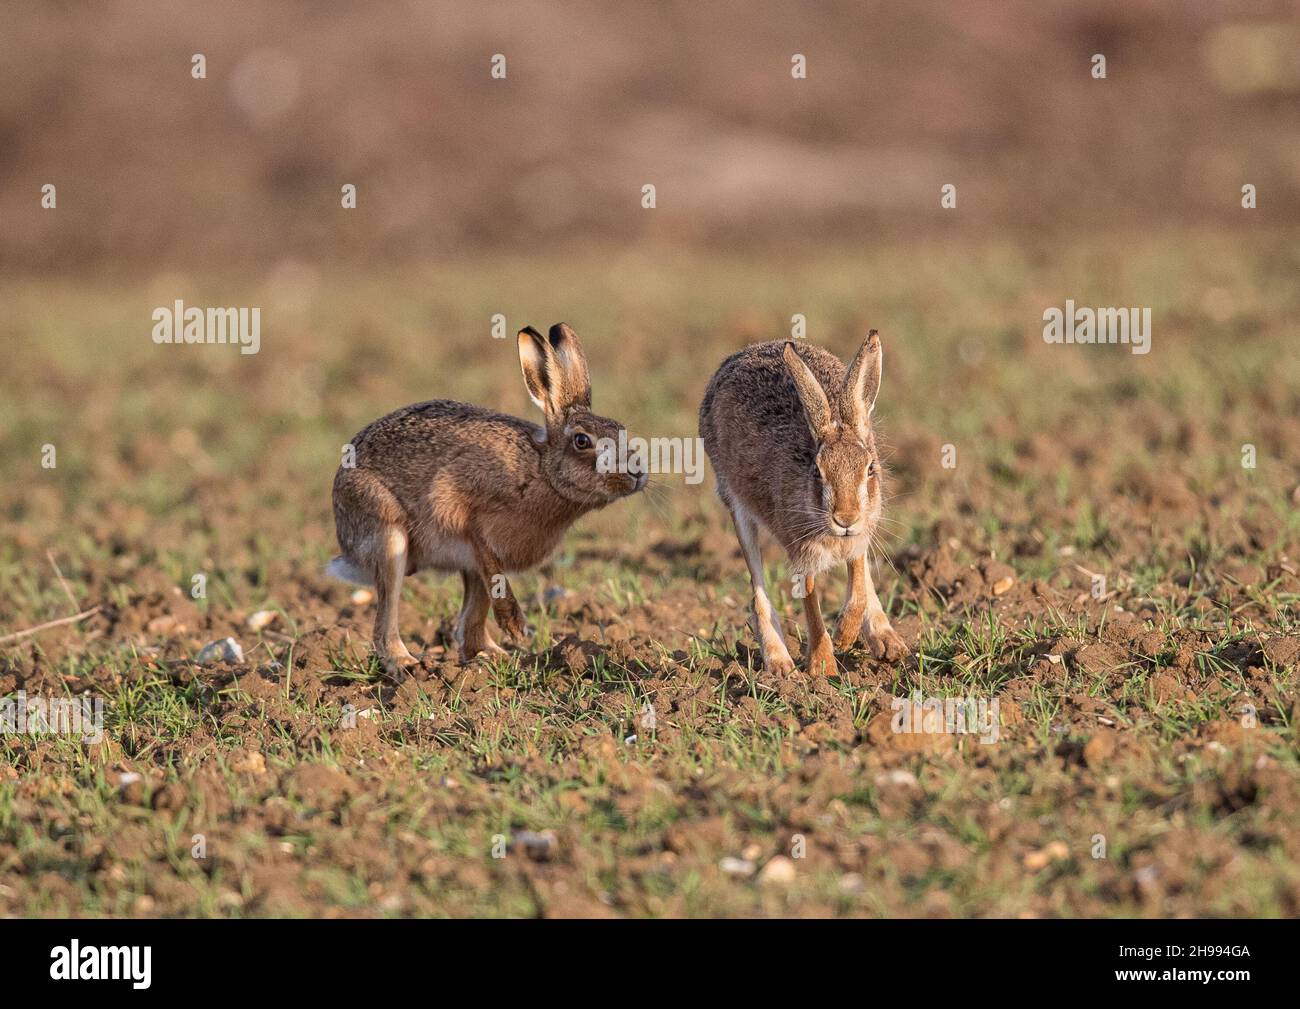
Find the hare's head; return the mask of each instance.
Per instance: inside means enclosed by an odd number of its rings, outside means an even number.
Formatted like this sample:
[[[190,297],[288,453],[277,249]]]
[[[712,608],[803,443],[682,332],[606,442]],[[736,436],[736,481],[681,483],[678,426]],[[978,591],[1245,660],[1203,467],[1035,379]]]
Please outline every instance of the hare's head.
[[[809,506],[825,522],[827,535],[848,537],[869,533],[879,520],[882,504],[882,470],[876,447],[871,417],[881,380],[882,354],[878,332],[871,330],[849,367],[841,389],[827,391],[797,353],[793,343],[787,342],[783,355],[805,413],[815,449]]]
[[[591,388],[585,355],[574,331],[562,322],[551,327],[547,336],[528,326],[518,333],[520,362],[529,396],[545,415],[545,427],[536,437],[542,449],[542,467],[551,486],[564,498],[579,504],[599,507],[643,488],[647,477],[638,457],[617,453],[618,445],[627,445],[622,424],[591,412]]]

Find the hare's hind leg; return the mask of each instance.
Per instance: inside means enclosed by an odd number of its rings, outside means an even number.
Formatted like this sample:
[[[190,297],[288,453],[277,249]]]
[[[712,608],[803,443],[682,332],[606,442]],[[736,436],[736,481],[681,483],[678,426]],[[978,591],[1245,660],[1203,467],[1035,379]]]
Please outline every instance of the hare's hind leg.
[[[837,670],[833,647],[822,618],[814,576],[804,576],[804,607],[808,634],[805,659],[809,674],[832,676]]]
[[[477,571],[461,571],[465,594],[463,605],[458,618],[456,629],[456,638],[462,663],[466,663],[482,652],[504,654],[506,650],[492,640],[487,627],[487,617],[490,606],[490,595],[482,577]]]
[[[794,665],[781,630],[779,618],[766,592],[757,522],[743,507],[736,505],[730,508],[741,549],[748,568],[753,589],[753,606],[754,628],[761,647],[765,672],[782,674],[792,671]]]
[[[374,650],[391,672],[395,666],[410,666],[416,662],[400,639],[398,628],[398,608],[403,579],[407,569],[409,544],[403,521],[403,511],[393,495],[373,473],[360,469],[340,470],[334,489],[334,508],[339,542],[343,552],[339,567],[342,573],[369,576],[376,590],[377,606],[373,637]]]
[[[398,614],[401,591],[408,560],[408,539],[404,531],[395,526],[389,526],[381,533],[380,544],[382,550],[375,582],[377,593],[377,608],[373,639],[375,649],[389,671],[414,665],[417,661],[409,652],[399,636]]]

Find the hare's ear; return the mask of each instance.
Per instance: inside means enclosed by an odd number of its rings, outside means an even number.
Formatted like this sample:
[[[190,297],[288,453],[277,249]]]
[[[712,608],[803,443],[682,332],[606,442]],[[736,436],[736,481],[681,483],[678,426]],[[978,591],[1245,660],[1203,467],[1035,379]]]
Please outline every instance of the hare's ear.
[[[787,370],[793,381],[811,431],[815,440],[820,443],[829,435],[833,424],[831,410],[825,393],[819,381],[798,355],[792,342],[787,341],[784,348],[783,355]]]
[[[580,342],[575,332],[566,323],[557,323],[550,328],[548,340],[556,372],[553,382],[553,391],[556,407],[561,410],[577,405],[591,408],[591,391],[587,361]]]
[[[555,413],[553,390],[555,368],[548,342],[537,330],[529,326],[519,331],[517,337],[520,362],[524,379],[530,398],[549,418]]]
[[[848,369],[841,398],[841,411],[843,422],[865,439],[869,427],[870,419],[881,382],[883,352],[877,330],[871,329]]]

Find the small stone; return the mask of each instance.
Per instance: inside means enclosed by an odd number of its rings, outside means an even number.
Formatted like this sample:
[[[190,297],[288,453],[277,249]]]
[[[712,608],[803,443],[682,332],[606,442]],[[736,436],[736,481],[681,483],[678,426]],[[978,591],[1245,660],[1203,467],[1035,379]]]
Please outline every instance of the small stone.
[[[755,865],[753,861],[732,856],[726,856],[719,861],[719,869],[727,875],[748,877],[754,873]]]
[[[846,893],[862,893],[865,889],[865,879],[858,873],[846,873],[839,881],[838,885],[840,890]]]
[[[215,662],[242,663],[244,659],[242,647],[237,640],[232,637],[228,637],[217,641],[212,642],[204,646],[197,656],[197,661],[201,664],[210,664]]]
[[[992,590],[994,596],[999,596],[1004,594],[1011,589],[1014,584],[1015,579],[1011,576],[1006,576],[993,583]]]
[[[350,600],[354,605],[363,606],[371,602],[374,598],[373,593],[368,589],[360,588],[353,591],[350,596]]]
[[[246,623],[249,628],[255,631],[259,631],[267,627],[278,618],[278,612],[270,610],[260,610],[249,616]]]
[[[1058,840],[1050,843],[1038,851],[1028,853],[1024,856],[1023,863],[1025,868],[1031,871],[1038,871],[1055,861],[1063,861],[1069,858],[1069,848],[1064,842]]]
[[[264,774],[267,770],[264,756],[259,751],[251,750],[239,754],[232,760],[231,768],[235,773],[244,774]]]
[[[1115,753],[1117,748],[1116,734],[1109,730],[1100,730],[1088,741],[1083,750],[1083,757],[1087,766],[1094,770],[1105,764]]]
[[[151,619],[146,625],[146,633],[155,636],[166,636],[175,632],[182,632],[185,627],[172,615],[163,615]]]
[[[796,869],[794,861],[785,855],[777,855],[768,861],[758,873],[757,881],[761,884],[769,884],[786,885],[793,882],[796,877]]]
[[[920,782],[912,772],[902,769],[894,769],[875,776],[875,782],[877,786],[918,787]]]
[[[752,843],[743,850],[741,856],[744,860],[756,863],[761,856],[763,850],[761,846],[756,843]]]

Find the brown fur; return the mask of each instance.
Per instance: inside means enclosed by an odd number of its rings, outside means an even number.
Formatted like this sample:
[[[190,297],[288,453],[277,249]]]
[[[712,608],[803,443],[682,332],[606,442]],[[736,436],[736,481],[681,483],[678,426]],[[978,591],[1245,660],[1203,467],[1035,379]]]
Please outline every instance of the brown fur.
[[[483,651],[502,651],[487,633],[486,616],[491,607],[501,628],[515,639],[527,634],[521,613],[504,575],[534,567],[553,551],[566,529],[582,515],[642,488],[644,473],[597,472],[596,443],[603,438],[617,439],[622,425],[593,413],[585,356],[573,330],[558,323],[545,338],[530,327],[518,333],[519,353],[528,392],[544,411],[545,427],[472,405],[440,400],[407,406],[369,424],[352,441],[356,467],[339,467],[332,496],[341,556],[330,567],[373,582],[378,592],[374,647],[389,667],[414,663],[398,634],[397,611],[403,577],[425,568],[461,572],[466,595],[456,630],[463,662]],[[591,448],[574,445],[578,434],[589,436]]]
[[[700,433],[718,479],[718,494],[731,513],[755,589],[754,618],[766,669],[784,670],[793,666],[775,612],[766,594],[757,539],[757,525],[765,526],[785,549],[803,594],[808,631],[808,666],[831,673],[835,668],[834,652],[821,618],[815,577],[838,562],[847,564],[851,587],[835,640],[843,650],[864,635],[876,656],[892,660],[906,655],[906,648],[885,617],[866,566],[865,555],[881,516],[884,477],[870,417],[880,384],[882,353],[879,337],[871,331],[847,370],[836,357],[811,345],[786,341],[752,345],[726,359],[709,382],[700,411]]]

